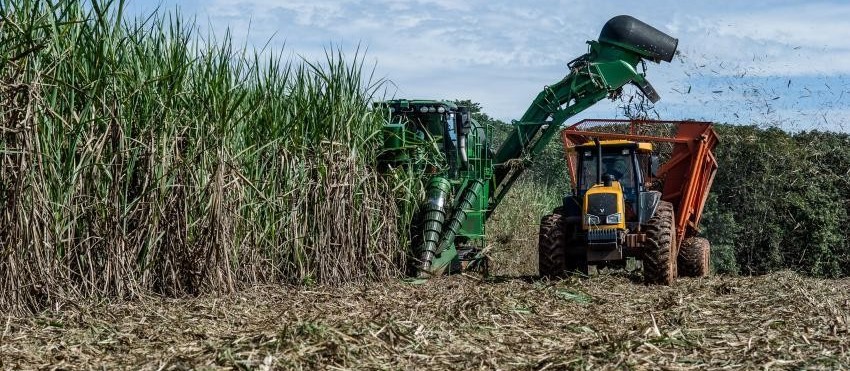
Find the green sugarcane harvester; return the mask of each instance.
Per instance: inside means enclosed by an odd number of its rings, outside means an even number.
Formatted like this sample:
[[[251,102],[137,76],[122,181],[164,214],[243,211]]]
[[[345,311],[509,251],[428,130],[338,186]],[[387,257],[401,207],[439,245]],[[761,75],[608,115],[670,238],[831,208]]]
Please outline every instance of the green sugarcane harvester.
[[[597,41],[587,41],[589,51],[568,64],[569,74],[560,81],[542,89],[520,120],[513,122],[513,130],[498,150],[492,152],[488,138],[488,129],[471,118],[467,108],[445,101],[399,99],[376,103],[377,107],[389,110],[391,118],[384,131],[385,150],[381,160],[385,166],[412,169],[427,178],[427,199],[418,217],[420,232],[415,234],[413,244],[417,248],[416,275],[426,277],[462,268],[472,268],[482,262],[480,254],[484,239],[486,220],[500,203],[522,172],[553,138],[566,120],[605,98],[616,98],[627,84],[634,84],[652,103],[661,99],[638,66],[645,66],[643,61],[670,62],[676,52],[678,40],[632,17],[623,15],[612,18],[604,26]]]

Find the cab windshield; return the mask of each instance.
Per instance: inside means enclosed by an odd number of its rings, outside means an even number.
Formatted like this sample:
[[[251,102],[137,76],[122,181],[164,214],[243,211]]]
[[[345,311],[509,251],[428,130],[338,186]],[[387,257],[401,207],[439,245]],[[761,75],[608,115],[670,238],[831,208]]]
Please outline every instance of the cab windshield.
[[[614,180],[619,181],[623,188],[625,197],[629,199],[635,188],[635,178],[634,166],[631,155],[631,150],[627,149],[613,151],[603,151],[602,156],[602,172],[603,178],[607,175],[613,176]],[[592,150],[579,152],[581,173],[579,175],[578,188],[581,194],[585,192],[597,182],[597,156],[596,151]]]

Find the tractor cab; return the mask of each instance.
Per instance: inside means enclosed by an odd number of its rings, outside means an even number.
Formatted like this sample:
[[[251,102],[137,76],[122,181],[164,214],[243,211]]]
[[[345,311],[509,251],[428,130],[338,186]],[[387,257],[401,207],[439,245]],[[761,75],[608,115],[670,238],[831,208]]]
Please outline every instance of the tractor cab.
[[[577,160],[578,179],[576,183],[575,196],[583,202],[583,222],[585,230],[596,228],[608,229],[613,228],[624,229],[626,222],[637,222],[641,193],[647,191],[647,185],[653,170],[652,144],[622,140],[609,140],[597,142],[589,142],[572,148]]]
[[[564,200],[565,213],[576,221],[576,238],[580,238],[582,243],[591,248],[586,257],[589,261],[604,260],[614,260],[622,258],[622,247],[635,246],[637,242],[628,243],[627,236],[633,235],[640,230],[640,226],[651,217],[660,193],[650,191],[648,185],[653,173],[655,160],[652,154],[653,148],[651,143],[622,140],[594,140],[568,148],[569,156],[575,160],[576,178],[574,192]]]

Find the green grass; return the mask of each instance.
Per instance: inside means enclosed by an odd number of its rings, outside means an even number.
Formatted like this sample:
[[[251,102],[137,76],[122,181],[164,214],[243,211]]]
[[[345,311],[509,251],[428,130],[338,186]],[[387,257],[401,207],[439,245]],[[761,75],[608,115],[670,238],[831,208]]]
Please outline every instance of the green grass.
[[[234,45],[229,35],[217,39],[199,34],[196,25],[173,13],[157,13],[133,21],[123,18],[123,1],[5,1],[0,6],[0,84],[2,123],[0,134],[0,284],[0,306],[24,313],[78,297],[133,297],[150,294],[180,295],[234,290],[243,285],[271,282],[297,283],[358,281],[399,275],[405,256],[406,225],[396,222],[405,198],[416,194],[409,173],[380,179],[374,170],[383,118],[367,108],[383,82],[371,79],[359,50],[349,59],[339,51],[327,51],[325,60],[314,62],[295,60]]]
[[[490,253],[492,273],[496,275],[509,275],[514,276],[538,274],[538,264],[537,249],[540,220],[545,215],[551,213],[553,209],[561,204],[563,195],[561,187],[535,182],[531,176],[525,176],[523,181],[519,182],[511,190],[487,223],[488,245],[492,248]]]

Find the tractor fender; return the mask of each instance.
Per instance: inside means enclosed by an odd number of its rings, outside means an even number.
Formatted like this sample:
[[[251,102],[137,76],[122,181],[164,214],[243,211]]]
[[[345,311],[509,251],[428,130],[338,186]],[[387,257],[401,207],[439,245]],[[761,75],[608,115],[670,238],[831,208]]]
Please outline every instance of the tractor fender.
[[[582,214],[582,209],[581,204],[577,196],[572,195],[568,195],[563,198],[562,202],[561,213],[566,217],[575,217],[581,220]]]
[[[644,224],[650,220],[655,213],[661,199],[661,192],[655,191],[648,191],[644,192],[640,192],[639,201],[639,205],[638,220],[640,224]]]

